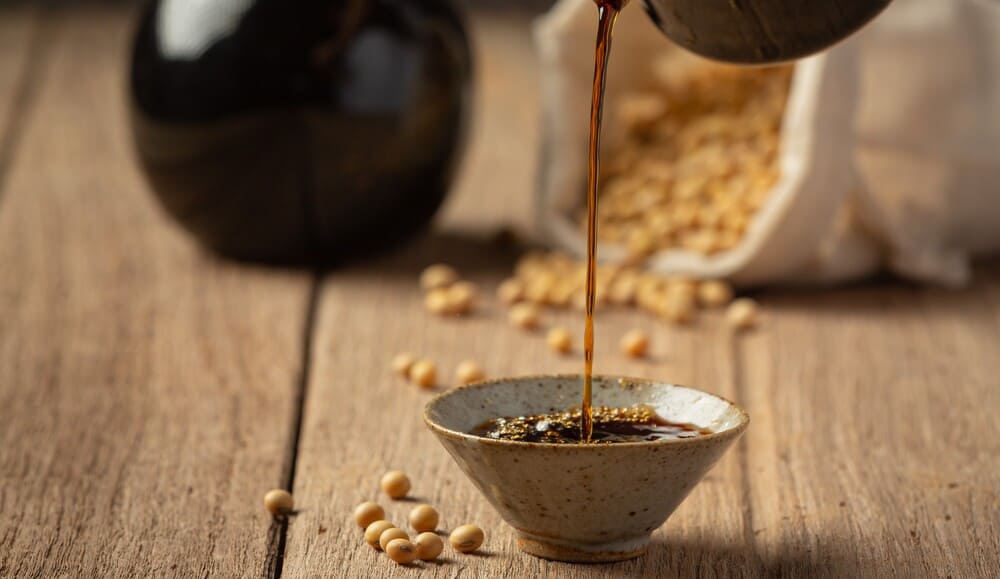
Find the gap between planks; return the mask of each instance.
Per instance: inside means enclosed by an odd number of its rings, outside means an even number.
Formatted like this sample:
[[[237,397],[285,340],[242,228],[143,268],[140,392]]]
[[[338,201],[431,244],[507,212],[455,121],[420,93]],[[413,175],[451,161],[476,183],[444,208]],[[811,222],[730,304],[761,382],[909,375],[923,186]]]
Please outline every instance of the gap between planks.
[[[324,274],[323,270],[314,270],[311,279],[306,314],[304,319],[301,340],[301,364],[297,379],[296,400],[294,405],[289,435],[289,443],[283,465],[283,487],[291,492],[294,487],[305,406],[310,378],[319,301],[323,284]],[[290,521],[289,517],[272,518],[268,531],[265,563],[262,576],[268,579],[279,579],[282,574],[288,529]]]
[[[284,459],[285,464],[284,479],[285,488],[291,491],[295,488],[298,461],[311,374],[314,366],[315,349],[318,339],[319,303],[323,295],[325,273],[317,270],[313,277],[302,339],[302,360],[298,380],[297,399],[295,404],[287,454]],[[737,455],[736,462],[739,480],[739,494],[743,503],[741,511],[744,548],[751,558],[751,568],[745,570],[752,576],[767,572],[754,531],[753,504],[748,455],[749,451],[749,440],[744,436],[730,452]],[[294,515],[290,518],[274,519],[269,529],[267,539],[268,544],[263,576],[268,579],[280,579],[283,573],[290,526],[296,523]],[[742,364],[742,358],[745,353],[740,335],[731,333],[726,339],[725,350],[732,364],[731,391],[736,403],[744,408],[747,404]],[[518,552],[517,556],[527,556]]]

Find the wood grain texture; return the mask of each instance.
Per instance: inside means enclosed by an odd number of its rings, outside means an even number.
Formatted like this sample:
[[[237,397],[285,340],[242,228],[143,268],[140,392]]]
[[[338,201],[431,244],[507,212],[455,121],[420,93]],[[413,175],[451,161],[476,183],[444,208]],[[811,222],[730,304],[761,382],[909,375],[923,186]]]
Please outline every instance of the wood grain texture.
[[[673,329],[632,313],[602,310],[597,317],[597,368],[604,373],[664,378],[708,389],[745,405],[753,418],[747,434],[656,535],[644,558],[609,566],[576,566],[543,561],[517,553],[511,534],[424,428],[419,415],[431,392],[420,391],[389,373],[389,357],[404,349],[436,360],[445,387],[457,362],[474,357],[493,375],[579,371],[581,356],[557,357],[545,348],[543,333],[526,334],[509,326],[491,295],[475,316],[446,320],[424,314],[415,279],[421,268],[432,261],[449,261],[488,292],[510,271],[517,249],[488,240],[502,225],[530,229],[540,121],[528,18],[500,10],[472,15],[478,67],[477,107],[463,172],[434,232],[394,255],[325,276],[314,316],[310,309],[311,274],[226,264],[204,255],[160,214],[134,165],[128,140],[122,87],[130,14],[122,7],[63,8],[40,19],[33,9],[0,9],[0,142],[11,142],[7,174],[0,173],[0,576],[273,576],[280,562],[287,577],[498,576],[795,577],[1000,577],[1000,391],[1000,267],[982,269],[976,287],[957,293],[885,283],[824,292],[763,294],[764,319],[758,331],[733,337],[711,313],[690,329]],[[489,533],[484,553],[403,570],[364,545],[349,513],[358,501],[377,498],[400,525],[413,502],[391,502],[378,495],[378,477],[390,467],[411,473],[415,498],[440,507],[443,529],[474,521]],[[292,518],[282,559],[279,527],[259,507],[263,491],[287,481],[293,464],[298,516]],[[618,355],[617,337],[635,325],[654,335],[653,356],[642,363]],[[583,331],[580,315],[550,313],[545,322]],[[302,430],[298,430],[300,372],[309,363]],[[311,362],[302,348],[311,335]]]
[[[546,350],[543,332],[526,333],[505,323],[505,311],[491,296],[496,283],[511,272],[515,250],[489,241],[489,233],[506,224],[524,227],[530,218],[538,128],[538,102],[532,89],[535,71],[527,18],[492,14],[475,22],[479,72],[477,114],[466,166],[436,232],[404,251],[366,266],[329,274],[323,283],[294,491],[304,511],[290,523],[283,577],[454,576],[647,576],[682,575],[761,576],[763,571],[746,546],[749,527],[742,507],[744,490],[738,453],[731,452],[656,535],[648,557],[610,566],[576,566],[544,561],[518,553],[512,533],[455,466],[421,422],[422,406],[431,396],[390,373],[389,360],[396,352],[409,351],[437,362],[441,389],[451,384],[454,367],[463,359],[477,359],[492,376],[583,371],[580,343],[572,356],[562,358]],[[734,399],[738,394],[734,389],[731,342],[718,316],[708,316],[697,329],[675,329],[633,313],[604,311],[597,317],[597,367],[602,373],[673,378]],[[413,501],[391,501],[377,491],[379,476],[393,467],[408,472],[414,482],[413,499],[438,505],[445,530],[470,521],[483,526],[489,536],[482,556],[457,556],[449,550],[441,564],[402,569],[363,543],[361,532],[349,517],[356,503],[378,499],[394,522],[402,526]],[[439,261],[451,263],[486,291],[485,304],[473,317],[445,320],[425,313],[416,279],[423,266]],[[646,362],[629,361],[618,352],[617,341],[624,332],[635,326],[647,328],[654,337],[654,355]],[[547,315],[547,325],[562,324],[582,336],[583,316],[566,313]]]
[[[107,7],[69,8],[47,15],[49,55],[38,67],[39,84],[0,204],[0,565],[2,577],[246,576],[259,574],[264,567],[269,520],[259,503],[265,490],[282,484],[294,413],[310,275],[223,264],[201,253],[159,212],[134,165],[125,122],[123,84],[131,11]]]
[[[454,263],[484,287],[492,287],[505,268],[475,269],[477,260],[499,265],[507,261],[504,252],[470,238],[446,238],[443,234],[391,259],[327,276],[322,293],[294,492],[304,511],[291,523],[283,576],[395,576],[405,572],[363,544],[359,528],[349,519],[354,506],[365,500],[379,500],[393,521],[401,525],[414,502],[388,500],[378,492],[378,478],[389,469],[403,469],[414,480],[414,500],[437,505],[443,514],[442,528],[449,529],[469,521],[480,525],[490,533],[485,556],[450,556],[443,564],[405,571],[411,575],[432,570],[436,576],[503,574],[510,577],[545,575],[603,576],[608,573],[633,576],[694,575],[717,572],[725,576],[760,576],[752,553],[743,548],[749,528],[744,518],[741,469],[736,451],[725,458],[657,535],[649,556],[626,563],[602,567],[571,566],[543,561],[518,554],[512,533],[471,486],[421,422],[422,407],[433,393],[421,390],[389,372],[389,360],[396,352],[409,351],[433,359],[439,366],[441,388],[451,384],[453,368],[464,358],[479,360],[492,375],[524,375],[555,372],[579,372],[583,361],[578,347],[574,356],[560,357],[546,350],[543,332],[528,333],[506,324],[504,310],[491,299],[470,318],[444,319],[424,313],[415,281],[420,266],[437,259]],[[697,384],[725,396],[734,397],[729,345],[717,316],[706,317],[699,330],[673,330],[635,314],[605,312],[598,320],[597,365],[604,372],[648,377],[671,376],[679,382]],[[616,339],[633,326],[647,327],[654,337],[654,354],[648,362],[629,361],[617,352]],[[548,314],[547,324],[561,324],[582,332],[582,316]]]
[[[762,557],[775,559],[782,576],[803,576],[808,566],[810,576],[855,577],[995,577],[1000,575],[1000,395],[997,379],[1000,367],[1000,267],[980,271],[977,285],[961,292],[893,285],[766,297],[767,319],[759,331],[746,339],[742,354],[745,403],[755,422],[747,437],[754,531]]]
[[[22,5],[0,6],[0,191],[1,195],[5,177],[8,173],[12,157],[22,134],[24,114],[35,93],[38,65],[46,54],[42,41],[43,28],[38,8]]]
[[[23,90],[33,51],[39,47],[32,43],[41,26],[38,9],[23,5],[0,6],[0,135],[4,135],[10,120],[11,109],[15,106],[18,94]]]
[[[703,387],[747,405],[753,418],[749,436],[729,455],[657,534],[651,552],[640,560],[608,566],[574,566],[538,560],[518,553],[511,533],[442,452],[420,422],[421,407],[429,397],[388,372],[388,359],[398,351],[411,351],[437,360],[445,384],[459,359],[478,359],[492,375],[578,371],[580,358],[556,358],[545,350],[541,335],[526,335],[503,324],[501,308],[492,302],[470,320],[444,320],[424,314],[414,280],[421,267],[434,261],[448,261],[488,289],[509,271],[513,252],[465,232],[528,223],[533,184],[525,168],[534,167],[538,125],[537,100],[522,88],[534,81],[526,26],[515,21],[478,20],[480,103],[467,166],[436,234],[390,259],[327,276],[322,292],[295,489],[306,509],[290,526],[284,572],[289,576],[593,576],[811,577],[896,576],[982,577],[1000,574],[998,561],[996,376],[999,369],[995,271],[986,271],[979,286],[959,294],[894,285],[880,288],[763,296],[767,318],[758,332],[732,337],[711,314],[692,330],[671,330],[634,314],[604,312],[598,319],[598,367],[602,372],[652,376]],[[441,564],[403,570],[362,544],[349,512],[362,500],[380,500],[392,520],[402,525],[413,502],[391,502],[378,494],[379,473],[397,467],[412,474],[415,499],[440,506],[445,529],[471,520],[489,532],[485,556],[448,556]],[[615,339],[634,324],[652,329],[658,349],[650,363],[636,365],[615,354]],[[581,318],[567,314],[547,321],[579,328]]]

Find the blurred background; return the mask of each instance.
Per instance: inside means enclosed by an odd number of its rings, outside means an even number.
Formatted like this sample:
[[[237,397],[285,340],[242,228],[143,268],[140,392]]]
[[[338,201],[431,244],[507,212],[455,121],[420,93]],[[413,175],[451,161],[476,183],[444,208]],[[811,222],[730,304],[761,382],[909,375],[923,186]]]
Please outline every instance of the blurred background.
[[[126,114],[135,158],[161,209],[205,248],[237,260],[292,264],[337,264],[395,247],[427,228],[453,190],[479,188],[479,198],[501,196],[520,206],[508,216],[528,240],[581,257],[592,36],[596,28],[590,2],[466,0],[462,2],[309,2],[292,8],[277,2],[166,0],[146,3],[90,4],[132,10],[134,22],[125,51]],[[945,5],[925,0],[899,0],[860,34],[840,43],[888,4],[852,2],[839,15],[812,8],[792,17],[766,2],[756,9],[772,30],[758,38],[753,24],[698,8],[663,12],[658,2],[624,11],[610,78],[599,228],[604,262],[638,262],[658,274],[726,279],[738,285],[823,284],[854,280],[886,271],[917,281],[959,286],[970,280],[970,260],[1000,247],[996,217],[978,209],[996,201],[997,162],[988,153],[1000,132],[996,108],[997,8],[991,1],[965,0]],[[677,47],[728,60],[767,66],[834,46],[797,64],[743,68],[710,62]],[[464,175],[486,175],[492,166],[510,179],[502,192],[489,191],[496,178],[463,183]],[[44,3],[35,8],[56,13],[78,3]],[[481,144],[499,139],[510,144],[485,153]],[[506,167],[496,155],[521,156]],[[451,195],[450,204],[463,204],[463,195]],[[940,73],[926,74],[931,61]]]
[[[771,20],[775,38],[757,44],[717,23],[695,38],[663,16],[655,24],[637,0],[620,16],[608,86],[599,213],[597,372],[686,383],[734,400],[754,418],[744,438],[656,535],[648,556],[614,567],[565,567],[519,555],[516,538],[425,429],[420,411],[432,395],[462,382],[459,367],[492,377],[581,372],[586,135],[597,12],[591,0],[425,0],[65,2],[0,2],[0,576],[381,576],[398,570],[361,543],[350,513],[360,501],[378,499],[377,476],[392,468],[407,471],[421,500],[447,507],[445,525],[474,522],[487,530],[487,554],[420,568],[420,574],[510,576],[996,576],[998,560],[1000,278],[994,256],[1000,246],[1000,8],[995,0],[895,0],[854,36],[829,37],[830,7],[878,12],[880,2],[799,3],[791,19]],[[260,504],[270,488],[288,488],[302,511],[290,520],[272,519]],[[429,388],[391,370],[390,360],[401,352],[434,364]],[[710,62],[688,48],[752,62],[750,67]],[[817,43],[828,48],[796,62],[774,62]],[[638,357],[620,344],[637,331],[646,345]],[[553,329],[570,338],[568,351],[548,342]],[[384,504],[402,522],[410,504]],[[860,18],[837,20],[845,33],[864,24]]]

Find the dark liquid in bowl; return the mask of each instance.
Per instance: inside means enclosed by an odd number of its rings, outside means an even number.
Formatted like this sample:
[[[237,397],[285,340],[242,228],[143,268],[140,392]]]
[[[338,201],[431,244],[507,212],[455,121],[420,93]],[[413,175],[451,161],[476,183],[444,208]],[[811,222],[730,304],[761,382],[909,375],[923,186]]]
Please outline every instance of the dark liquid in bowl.
[[[593,427],[590,443],[610,443],[637,442],[687,438],[710,434],[710,431],[691,424],[669,422],[660,417],[648,407],[640,406],[629,408],[611,408],[602,406],[593,408]],[[566,411],[524,416],[495,418],[482,423],[471,431],[472,435],[499,440],[561,444],[576,444],[585,443],[581,436],[580,422],[582,413],[580,409],[571,409]]]

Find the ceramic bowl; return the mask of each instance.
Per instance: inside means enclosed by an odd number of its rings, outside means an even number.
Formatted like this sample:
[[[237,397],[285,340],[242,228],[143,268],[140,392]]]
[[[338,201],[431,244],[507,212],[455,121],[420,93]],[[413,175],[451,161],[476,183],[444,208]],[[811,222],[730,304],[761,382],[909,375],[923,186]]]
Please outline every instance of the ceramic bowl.
[[[692,424],[710,431],[707,435],[679,439],[607,444],[553,444],[495,440],[467,433],[489,419],[557,411],[579,406],[583,380],[579,374],[501,379],[453,389],[432,399],[425,408],[424,420],[475,486],[517,532],[520,550],[547,559],[577,562],[617,561],[638,556],[649,546],[651,533],[660,526],[748,426],[749,418],[745,411],[725,399],[695,389],[651,380],[611,377],[594,377],[593,399],[594,406],[626,407],[647,404],[667,421]]]

